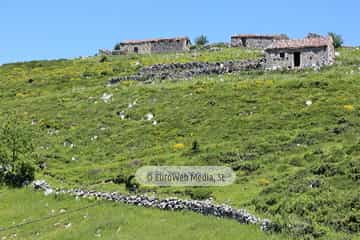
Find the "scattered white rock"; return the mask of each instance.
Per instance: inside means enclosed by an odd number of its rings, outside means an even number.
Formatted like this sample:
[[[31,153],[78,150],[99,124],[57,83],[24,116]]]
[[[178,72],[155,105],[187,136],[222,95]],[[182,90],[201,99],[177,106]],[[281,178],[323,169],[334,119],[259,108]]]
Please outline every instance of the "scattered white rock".
[[[35,190],[41,190],[45,191],[52,188],[50,186],[45,180],[36,180],[32,182],[31,185]]]
[[[341,53],[340,55],[340,52],[335,52],[335,56],[338,57],[340,57]]]
[[[69,147],[74,144],[70,141],[69,140],[65,140],[63,144],[64,147]]]
[[[48,190],[47,188],[44,192],[45,197],[46,196],[50,195],[54,193],[54,190],[50,188]]]
[[[133,102],[128,104],[128,108],[130,109],[137,105],[137,100],[136,100]]]
[[[321,67],[315,64],[313,64],[312,67],[315,72],[316,70],[316,72],[321,70]]]
[[[36,120],[32,120],[31,125],[36,125],[37,123],[37,121]]]
[[[49,129],[48,132],[48,134],[52,136],[53,135],[57,135],[59,132],[59,130],[53,129]]]
[[[77,160],[76,157],[71,157],[73,158],[70,160],[75,161]]]
[[[122,112],[118,112],[118,116],[123,120],[126,118],[126,115],[124,111],[120,111]]]
[[[308,106],[310,106],[314,103],[310,100],[308,100],[304,103]]]
[[[148,121],[150,121],[154,119],[154,115],[152,113],[148,113],[145,115],[145,119]]]
[[[155,120],[153,122],[154,127],[155,126],[159,123]]]
[[[110,102],[112,100],[113,94],[104,93],[101,97],[100,99],[104,101],[106,103]]]
[[[72,225],[73,224],[69,223],[64,225],[65,229],[67,229],[71,227]]]
[[[95,136],[91,137],[91,141],[94,141],[98,139],[98,136],[96,134]]]
[[[67,140],[65,142],[64,140],[63,146],[65,147],[74,148],[75,147],[75,143],[74,145],[71,141]]]
[[[67,211],[64,209],[60,209],[59,213],[65,213]]]

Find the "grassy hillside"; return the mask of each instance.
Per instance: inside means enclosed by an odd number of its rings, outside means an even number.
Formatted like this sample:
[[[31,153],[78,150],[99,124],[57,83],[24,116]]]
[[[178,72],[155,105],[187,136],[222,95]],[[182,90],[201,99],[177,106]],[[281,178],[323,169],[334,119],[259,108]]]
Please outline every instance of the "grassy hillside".
[[[91,200],[77,200],[65,197],[60,198],[48,197],[26,190],[0,192],[0,199],[2,203],[0,207],[0,238],[5,239],[76,239],[80,240],[97,239],[114,239],[135,240],[147,239],[151,240],[174,239],[238,239],[242,240],[285,239],[285,237],[268,235],[264,233],[256,226],[241,225],[234,221],[217,219],[213,217],[207,217],[191,213],[179,213],[169,212],[152,209],[146,209],[125,205],[106,202],[98,202]],[[29,224],[2,231],[1,227],[10,227],[31,221],[36,221]]]
[[[252,58],[258,56],[256,52],[238,49],[233,52],[227,49],[221,52],[200,52],[195,54],[140,56],[108,58],[103,61],[99,58],[34,62],[5,65],[0,68],[0,111],[2,120],[8,112],[16,111],[20,121],[35,131],[36,163],[46,163],[46,168],[37,172],[37,178],[44,178],[57,187],[81,186],[90,189],[125,191],[124,184],[104,183],[112,179],[120,179],[134,173],[139,166],[147,165],[229,165],[237,172],[237,184],[220,188],[173,188],[140,189],[143,191],[155,191],[159,194],[184,197],[207,195],[211,194],[218,202],[225,202],[238,207],[244,207],[257,214],[274,220],[281,226],[292,226],[291,230],[284,228],[292,237],[330,239],[355,238],[360,231],[360,160],[359,116],[360,102],[360,51],[355,49],[343,49],[335,66],[325,68],[318,72],[311,70],[295,72],[254,72],[202,77],[187,81],[160,82],[150,85],[128,81],[112,87],[105,87],[108,77],[133,73],[141,66],[160,62],[201,60],[207,61]],[[147,113],[153,113],[158,124],[144,120]],[[100,99],[104,93],[113,95],[112,100],[106,103]],[[190,150],[194,141],[199,143],[200,151],[195,153]],[[123,110],[126,119],[121,119],[117,114]],[[153,224],[158,220],[154,211]],[[9,209],[17,207],[10,204]]]

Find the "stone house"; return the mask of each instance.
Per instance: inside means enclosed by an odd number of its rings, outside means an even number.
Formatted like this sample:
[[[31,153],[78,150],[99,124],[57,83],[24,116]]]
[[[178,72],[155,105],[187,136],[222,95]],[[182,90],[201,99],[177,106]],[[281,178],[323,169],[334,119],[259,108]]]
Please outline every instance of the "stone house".
[[[277,41],[273,43],[265,49],[266,68],[274,70],[277,69],[291,69],[298,68],[315,67],[319,67],[325,65],[330,65],[334,63],[335,59],[335,52],[333,44],[333,39],[330,37],[321,37],[317,38],[308,38],[296,40],[283,40]]]
[[[260,35],[249,34],[245,35],[235,35],[231,37],[231,46],[234,47],[242,47],[258,49],[264,49],[268,46],[275,41],[280,40],[288,39],[289,38],[285,35]]]
[[[138,54],[146,54],[159,53],[174,52],[178,52],[189,51],[191,43],[189,37],[177,37],[175,38],[163,38],[155,39],[141,40],[137,40],[125,41],[120,43],[120,52],[123,54],[129,54],[133,53]]]

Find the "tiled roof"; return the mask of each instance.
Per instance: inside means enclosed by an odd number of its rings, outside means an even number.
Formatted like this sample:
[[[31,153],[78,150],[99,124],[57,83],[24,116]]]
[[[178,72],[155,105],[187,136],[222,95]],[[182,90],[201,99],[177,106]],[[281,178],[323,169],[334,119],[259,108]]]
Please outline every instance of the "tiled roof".
[[[321,37],[317,38],[306,38],[302,39],[286,40],[282,40],[276,41],[269,45],[266,49],[266,50],[271,49],[293,49],[309,47],[320,47],[327,46],[331,44],[332,44],[332,38],[330,37]]]
[[[177,37],[173,38],[161,38],[153,39],[137,40],[129,40],[121,42],[121,44],[136,44],[149,43],[171,41],[183,40],[187,41],[190,39],[187,37]]]
[[[235,35],[230,38],[257,38],[274,39],[286,39],[286,37],[281,35],[264,35],[248,34],[242,34],[238,35]]]

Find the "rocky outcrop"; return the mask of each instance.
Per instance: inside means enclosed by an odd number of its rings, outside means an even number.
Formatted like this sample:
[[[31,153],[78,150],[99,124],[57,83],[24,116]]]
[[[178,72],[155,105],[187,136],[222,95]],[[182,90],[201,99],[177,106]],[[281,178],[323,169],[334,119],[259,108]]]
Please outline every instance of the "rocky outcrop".
[[[147,81],[151,81],[157,79],[163,80],[168,79],[188,79],[196,76],[203,75],[215,75],[243,71],[258,70],[263,68],[264,59],[259,59],[255,60],[236,61],[218,62],[213,63],[201,62],[178,63],[166,64],[161,64],[153,65],[149,67],[145,67],[141,69],[137,74],[132,76],[118,77],[110,79],[109,82],[110,85],[126,80]]]
[[[255,224],[260,226],[262,230],[266,231],[270,229],[271,225],[270,221],[266,219],[261,219],[249,213],[243,209],[236,209],[230,206],[223,204],[219,205],[215,204],[210,200],[203,201],[193,200],[186,200],[175,198],[157,199],[159,198],[152,197],[145,195],[128,195],[115,192],[110,193],[106,192],[93,191],[89,191],[78,189],[71,189],[67,190],[57,190],[53,192],[56,194],[68,194],[75,197],[88,198],[93,198],[110,201],[119,202],[132,205],[151,208],[156,208],[164,210],[179,211],[187,210],[205,215],[210,215],[223,218],[228,218],[233,219],[243,224]],[[41,181],[36,181],[31,185],[38,190],[49,191],[50,187],[46,182],[39,180]]]

